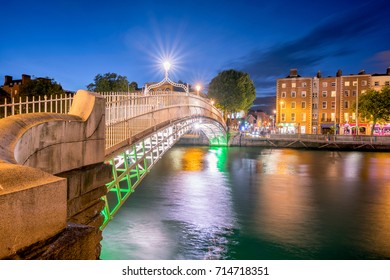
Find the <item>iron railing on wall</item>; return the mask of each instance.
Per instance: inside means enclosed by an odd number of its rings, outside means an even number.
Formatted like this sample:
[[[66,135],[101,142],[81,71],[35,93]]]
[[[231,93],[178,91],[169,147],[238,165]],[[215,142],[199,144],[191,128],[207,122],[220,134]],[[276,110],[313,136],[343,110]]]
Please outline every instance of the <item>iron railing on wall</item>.
[[[73,95],[69,94],[58,94],[60,95],[40,96],[31,96],[12,98],[9,102],[5,98],[3,103],[0,103],[0,118],[3,118],[19,114],[34,113],[46,112],[47,113],[58,113],[67,114],[69,111],[73,101]]]

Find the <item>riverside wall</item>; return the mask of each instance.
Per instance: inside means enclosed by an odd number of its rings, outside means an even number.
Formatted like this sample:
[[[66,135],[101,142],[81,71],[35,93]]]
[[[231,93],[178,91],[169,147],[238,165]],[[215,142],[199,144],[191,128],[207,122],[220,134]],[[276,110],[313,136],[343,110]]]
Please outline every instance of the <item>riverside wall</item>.
[[[105,101],[100,95],[85,91],[78,91],[68,115],[61,114],[39,113],[19,115],[0,119],[0,196],[0,241],[0,259],[98,259],[100,255],[100,243],[103,234],[99,228],[103,221],[101,213],[104,204],[100,198],[108,192],[104,184],[112,178],[111,167],[104,164],[105,148]]]
[[[301,149],[320,150],[337,150],[360,151],[390,152],[390,136],[367,136],[363,135],[359,136],[339,135],[297,135],[299,134],[292,135],[272,134],[265,137],[254,137],[236,132],[232,132],[229,139],[229,146],[236,147],[256,147],[276,149],[281,148]],[[205,146],[209,145],[208,140],[205,135],[199,134],[201,135],[186,134],[176,144],[185,146],[192,145],[198,145]]]

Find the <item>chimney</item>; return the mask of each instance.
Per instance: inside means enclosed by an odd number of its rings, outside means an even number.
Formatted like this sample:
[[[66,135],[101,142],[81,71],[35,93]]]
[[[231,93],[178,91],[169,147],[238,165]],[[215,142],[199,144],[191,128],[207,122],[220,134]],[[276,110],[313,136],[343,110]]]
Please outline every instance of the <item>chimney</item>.
[[[365,70],[360,70],[358,74],[359,75],[365,75],[366,74]]]
[[[388,75],[390,75],[390,67],[388,67],[386,73]]]
[[[339,68],[336,74],[336,77],[341,77],[342,75],[342,70],[340,69]]]
[[[6,86],[10,85],[11,82],[12,84],[12,76],[10,76],[6,75],[4,81],[4,86]]]
[[[26,74],[22,74],[22,85],[26,83],[31,80],[31,76]]]
[[[318,71],[316,76],[318,77],[316,78],[321,78],[322,76],[320,71]]]
[[[290,73],[289,77],[297,77],[298,76],[298,72],[297,69],[290,69]]]

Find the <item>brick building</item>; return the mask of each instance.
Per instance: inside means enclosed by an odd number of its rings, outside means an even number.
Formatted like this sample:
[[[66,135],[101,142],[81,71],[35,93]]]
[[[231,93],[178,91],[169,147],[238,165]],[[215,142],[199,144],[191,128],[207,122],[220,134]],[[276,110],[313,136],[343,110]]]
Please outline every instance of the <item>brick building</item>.
[[[379,91],[385,85],[390,85],[390,66],[385,74],[366,74],[364,70],[355,75],[342,75],[342,71],[338,70],[335,76],[323,77],[319,71],[315,77],[301,77],[298,73],[297,69],[291,69],[289,75],[284,78],[277,79],[276,106],[276,122],[279,133],[300,133],[323,134],[331,133],[346,134],[356,134],[356,123],[359,128],[359,134],[366,134],[370,133],[370,125],[363,119],[356,119],[356,111],[352,109],[352,105],[356,102],[358,103],[359,96],[371,87]]]

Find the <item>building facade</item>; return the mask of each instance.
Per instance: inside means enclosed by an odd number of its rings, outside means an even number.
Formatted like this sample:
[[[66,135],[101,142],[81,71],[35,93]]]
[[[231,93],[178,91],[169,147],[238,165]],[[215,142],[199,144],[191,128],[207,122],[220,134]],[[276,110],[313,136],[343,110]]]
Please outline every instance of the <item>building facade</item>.
[[[20,92],[20,90],[21,86],[25,84],[31,80],[31,76],[30,75],[22,74],[22,79],[20,79],[14,80],[12,76],[5,76],[4,80],[4,84],[2,87],[3,90],[7,92],[13,97],[17,96]]]
[[[277,79],[276,91],[276,122],[279,133],[299,133],[322,134],[356,134],[356,127],[358,127],[358,134],[370,134],[370,124],[364,119],[356,118],[358,112],[353,108],[353,104],[358,102],[359,96],[366,92],[370,87],[379,90],[384,86],[390,84],[390,67],[385,74],[366,74],[363,70],[356,75],[343,75],[339,69],[334,77],[323,77],[319,71],[315,77],[301,77],[298,73],[297,69],[291,69],[289,75],[285,78]]]

